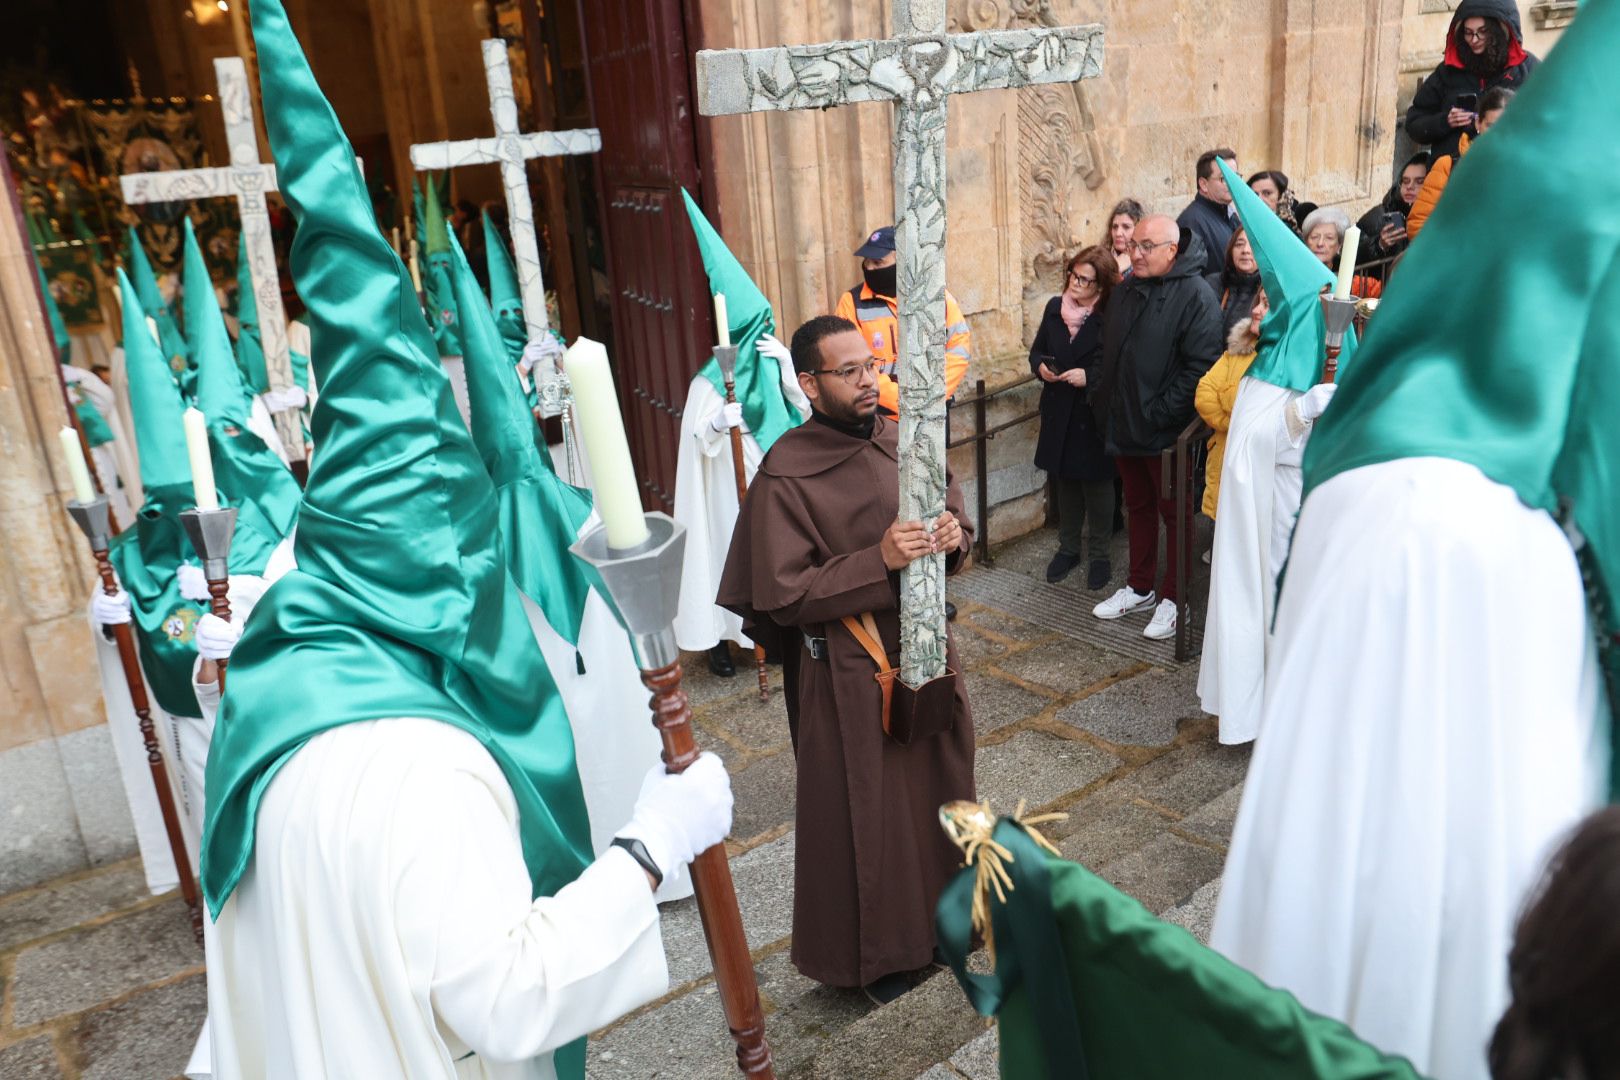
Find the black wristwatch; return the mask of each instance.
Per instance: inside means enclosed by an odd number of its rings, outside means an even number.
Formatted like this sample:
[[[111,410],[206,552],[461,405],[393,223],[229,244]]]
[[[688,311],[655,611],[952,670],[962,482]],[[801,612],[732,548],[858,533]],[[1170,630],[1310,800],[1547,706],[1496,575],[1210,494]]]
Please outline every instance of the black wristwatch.
[[[622,848],[654,879],[654,888],[661,886],[664,875],[654,862],[642,841],[633,838],[617,837],[611,841],[611,846]]]

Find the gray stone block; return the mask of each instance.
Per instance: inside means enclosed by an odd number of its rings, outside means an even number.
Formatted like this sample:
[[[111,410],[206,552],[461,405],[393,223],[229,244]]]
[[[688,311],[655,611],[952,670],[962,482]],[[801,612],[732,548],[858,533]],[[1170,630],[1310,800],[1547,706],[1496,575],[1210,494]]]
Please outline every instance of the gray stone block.
[[[1220,879],[1216,878],[1198,889],[1189,899],[1163,913],[1162,919],[1188,929],[1201,943],[1208,944],[1214,915],[1220,892]]]
[[[1174,742],[1181,720],[1205,716],[1196,697],[1197,665],[1189,665],[1174,671],[1151,670],[1119,682],[1067,707],[1058,714],[1058,720],[1122,745],[1162,746]]]
[[[1229,844],[1242,798],[1243,784],[1239,783],[1186,816],[1180,823],[1181,829],[1222,846]]]
[[[86,1014],[76,1031],[83,1065],[82,1080],[127,1080],[137,1077],[179,1077],[187,1063],[207,1013],[207,995],[205,977],[198,975],[133,996],[114,1006]]]
[[[1124,779],[1119,786],[1120,794],[1141,798],[1185,816],[1207,804],[1244,779],[1251,752],[1251,746],[1224,746],[1216,742],[1212,733],[1209,738],[1176,748],[1150,762]]]
[[[950,973],[936,972],[919,986],[888,1005],[878,1008],[843,1030],[836,1039],[828,1040],[816,1056],[796,1075],[811,1080],[910,1080],[937,1063],[945,1048],[962,1046],[983,1032],[987,1022],[975,1013]]]
[[[917,1076],[916,1080],[961,1080],[960,1075],[944,1064],[937,1064]]]
[[[972,670],[1007,653],[1007,646],[997,641],[992,640],[968,627],[960,619],[952,629],[952,636],[957,649],[958,658],[963,670]]]
[[[796,760],[789,749],[768,757],[755,760],[741,770],[734,769],[731,774],[735,803],[731,836],[738,841],[748,841],[794,820],[796,792]]]
[[[744,688],[751,692],[734,694],[694,708],[694,716],[701,732],[721,732],[739,742],[751,751],[771,751],[791,745],[783,692],[780,686],[779,668],[767,666],[776,679],[769,700],[760,701],[757,692],[757,680],[750,661],[740,656],[737,662],[739,675],[736,680],[719,680],[705,672],[706,676],[715,682],[733,682],[746,681]]]
[[[49,1035],[40,1035],[0,1050],[0,1076],[8,1080],[57,1080],[63,1076],[58,1064],[56,1053]]]
[[[984,672],[971,672],[964,676],[975,730],[980,736],[1035,715],[1052,703],[1049,700],[1006,680]]]
[[[795,837],[792,833],[761,846],[731,861],[732,875],[749,947],[756,950],[784,939],[791,934]],[[712,968],[694,898],[662,906],[662,933],[672,984],[677,986],[711,973]]]
[[[138,854],[134,825],[107,725],[101,724],[57,738],[57,747],[79,823],[80,834],[91,864],[99,866]]]
[[[143,870],[139,861],[129,861],[73,881],[55,883],[48,887],[0,900],[0,953],[132,905],[148,896]]]
[[[1063,857],[1095,869],[1145,846],[1164,832],[1169,823],[1164,816],[1116,794],[1111,786],[1068,808],[1068,820],[1041,827],[1045,835],[1058,846]]]
[[[993,1027],[971,1041],[950,1058],[950,1064],[968,1080],[1000,1080],[998,1030]]]
[[[88,856],[80,833],[75,809],[55,739],[48,739],[0,752],[0,896],[89,867]]]
[[[997,667],[1027,682],[1046,687],[1060,694],[1072,694],[1085,689],[1132,666],[1138,661],[1065,637],[1019,653],[997,662]]]
[[[1037,731],[1023,731],[1003,744],[979,748],[975,769],[978,798],[990,800],[993,811],[999,814],[1011,814],[1021,798],[1033,810],[1105,776],[1120,764],[1118,759],[1089,745],[1062,739]]]
[[[734,645],[733,654],[738,673],[733,678],[721,678],[712,674],[707,667],[706,653],[683,653],[682,687],[694,709],[741,694],[757,695],[757,680],[752,670],[752,662],[749,654]],[[781,667],[768,665],[767,670],[773,692],[772,698],[780,709],[781,695]]]
[[[1137,899],[1150,911],[1158,913],[1189,900],[1198,889],[1219,877],[1223,867],[1223,857],[1209,848],[1194,844],[1170,834],[1163,834],[1144,847],[1102,866],[1097,874]]]
[[[184,905],[177,899],[127,915],[112,922],[18,952],[14,964],[12,983],[13,1024],[22,1027],[85,1010],[144,985],[174,976],[203,962],[202,949],[196,944]]]

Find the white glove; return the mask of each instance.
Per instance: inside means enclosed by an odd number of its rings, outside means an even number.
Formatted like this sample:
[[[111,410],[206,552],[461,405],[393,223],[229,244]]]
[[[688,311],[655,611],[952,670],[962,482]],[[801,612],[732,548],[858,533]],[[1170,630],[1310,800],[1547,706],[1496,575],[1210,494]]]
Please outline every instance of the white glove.
[[[743,419],[741,403],[737,402],[732,402],[724,405],[722,409],[711,416],[710,421],[711,427],[718,433],[725,434],[731,427],[736,427],[747,433],[749,429]]]
[[[530,342],[525,346],[519,365],[524,375],[529,375],[533,368],[547,360],[562,356],[564,349],[549,333],[543,338]]]
[[[308,397],[303,389],[295,385],[284,389],[270,389],[260,396],[267,410],[273,413],[304,409],[308,403]]]
[[[773,358],[790,370],[793,362],[790,349],[772,334],[766,333],[756,343],[756,349],[760,355]]]
[[[242,624],[225,620],[210,613],[202,615],[197,623],[194,634],[194,641],[198,654],[205,660],[228,660],[240,636]]]
[[[1336,390],[1337,386],[1333,383],[1317,384],[1304,393],[1297,403],[1298,414],[1303,421],[1312,422],[1324,413]]]
[[[91,613],[96,622],[102,625],[127,624],[131,622],[132,616],[131,602],[128,594],[120,588],[115,594],[109,595],[99,590],[94,596],[91,605]]]
[[[646,774],[630,821],[617,835],[624,838],[640,840],[665,879],[700,853],[724,841],[732,825],[733,797],[729,777],[720,758],[706,751],[683,774],[667,774],[662,764],[656,765]]]
[[[185,599],[195,601],[205,601],[210,599],[206,577],[200,566],[190,563],[181,563],[178,568],[177,579],[181,596]]]

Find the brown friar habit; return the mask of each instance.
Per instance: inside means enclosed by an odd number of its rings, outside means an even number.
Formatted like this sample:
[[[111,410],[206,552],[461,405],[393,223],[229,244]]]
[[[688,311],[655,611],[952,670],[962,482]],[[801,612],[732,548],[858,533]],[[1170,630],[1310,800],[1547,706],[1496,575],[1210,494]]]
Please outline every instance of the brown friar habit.
[[[871,610],[893,662],[899,653],[898,578],[886,569],[878,543],[898,511],[897,428],[878,417],[870,438],[815,419],[781,436],[764,459],[741,508],[719,589],[718,603],[743,616],[747,633],[757,641],[776,637],[798,660],[796,851],[792,962],[807,977],[832,986],[857,987],[889,973],[918,969],[933,960],[935,903],[961,858],[939,828],[938,809],[949,800],[974,799],[974,736],[967,696],[958,679],[953,730],[901,746],[884,735],[875,663],[839,620]],[[966,564],[972,534],[958,486],[949,482],[947,505],[963,524],[963,548],[948,559],[948,570]],[[826,638],[829,659],[813,659],[802,637]],[[952,642],[948,663],[960,671]]]

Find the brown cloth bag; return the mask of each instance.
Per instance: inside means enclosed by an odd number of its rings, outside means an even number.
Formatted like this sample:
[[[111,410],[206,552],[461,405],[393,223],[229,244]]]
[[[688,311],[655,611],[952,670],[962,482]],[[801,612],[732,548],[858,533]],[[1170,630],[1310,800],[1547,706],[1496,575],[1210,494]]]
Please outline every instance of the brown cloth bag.
[[[842,617],[841,622],[872,659],[878,669],[874,676],[882,692],[882,721],[885,734],[901,745],[908,745],[915,740],[948,732],[954,727],[954,696],[957,673],[952,669],[916,688],[911,687],[898,678],[899,671],[890,662],[871,612],[863,612],[858,619],[851,616]]]

